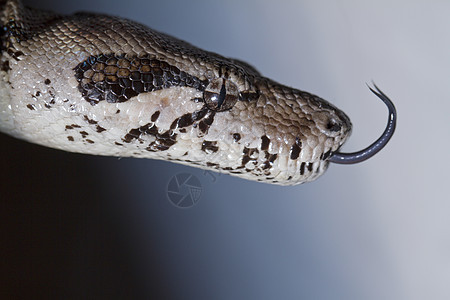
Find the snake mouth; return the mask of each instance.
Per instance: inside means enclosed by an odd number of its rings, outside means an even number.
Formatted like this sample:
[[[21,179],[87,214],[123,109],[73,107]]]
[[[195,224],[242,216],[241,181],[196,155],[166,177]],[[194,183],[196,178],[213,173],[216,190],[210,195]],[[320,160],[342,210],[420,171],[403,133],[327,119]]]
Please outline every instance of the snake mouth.
[[[339,148],[344,144],[351,134],[352,128],[352,124],[349,117],[342,111],[338,109],[335,112],[337,117],[337,121],[336,119],[330,120],[330,124],[328,125],[331,125],[330,131],[336,130],[338,127],[339,136],[340,134]]]

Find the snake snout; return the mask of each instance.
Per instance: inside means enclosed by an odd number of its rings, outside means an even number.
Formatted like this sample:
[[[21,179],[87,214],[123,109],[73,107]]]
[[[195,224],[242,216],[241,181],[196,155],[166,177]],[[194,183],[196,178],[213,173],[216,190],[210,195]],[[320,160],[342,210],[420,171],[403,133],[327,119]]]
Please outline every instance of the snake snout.
[[[347,115],[335,107],[331,110],[327,108],[327,109],[319,112],[315,115],[315,119],[316,125],[322,133],[329,137],[341,140],[340,145],[344,142],[351,131],[352,125]]]

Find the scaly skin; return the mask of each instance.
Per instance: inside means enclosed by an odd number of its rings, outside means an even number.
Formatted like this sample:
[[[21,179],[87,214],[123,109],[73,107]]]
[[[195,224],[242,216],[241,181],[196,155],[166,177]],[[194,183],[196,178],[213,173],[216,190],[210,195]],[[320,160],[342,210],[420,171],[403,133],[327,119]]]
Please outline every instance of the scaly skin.
[[[260,75],[255,69],[245,63],[199,49],[187,43],[128,20],[97,14],[79,14],[64,16],[23,7],[19,1],[5,1],[0,5],[3,30],[1,34],[0,81],[0,130],[15,137],[46,146],[63,150],[97,155],[126,156],[168,160],[227,173],[248,179],[285,185],[292,185],[314,180],[327,169],[329,156],[343,144],[350,134],[351,124],[347,116],[328,102],[311,94],[281,85]]]

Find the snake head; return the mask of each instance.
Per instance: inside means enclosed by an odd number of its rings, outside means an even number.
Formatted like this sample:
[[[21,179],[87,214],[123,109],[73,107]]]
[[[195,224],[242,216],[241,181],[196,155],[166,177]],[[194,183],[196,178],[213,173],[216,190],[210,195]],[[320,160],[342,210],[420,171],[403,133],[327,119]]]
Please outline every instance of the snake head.
[[[352,126],[350,121],[346,114],[325,100],[306,92],[284,86],[263,77],[260,77],[253,82],[260,97],[251,101],[238,101],[230,112],[229,130],[241,138],[236,143],[241,146],[241,154],[234,165],[231,171],[244,178],[286,185],[291,185],[314,180],[328,168],[330,156],[340,148],[350,135]],[[216,122],[221,122],[216,114]],[[240,169],[243,173],[237,173]]]
[[[79,13],[67,16],[26,8],[18,0],[0,1],[0,126],[1,131],[28,141],[63,150],[98,155],[127,156],[167,160],[222,172],[252,180],[285,185],[297,184],[313,180],[322,175],[330,163],[356,163],[371,157],[386,145],[395,130],[396,114],[394,104],[375,86],[372,90],[389,108],[388,126],[382,136],[366,149],[353,153],[343,153],[339,151],[351,132],[351,122],[343,112],[328,102],[312,94],[284,86],[262,76],[256,69],[244,62],[199,49],[185,42],[126,19],[90,13]]]
[[[394,133],[396,120],[396,112],[393,103],[375,85],[375,89],[370,88],[387,106],[389,110],[389,118],[387,126],[383,135],[371,145],[360,151],[352,153],[341,153],[340,149],[351,134],[352,125],[348,116],[342,111],[322,98],[306,92],[284,86],[263,77],[260,77],[253,82],[259,96],[255,101],[237,102],[231,113],[234,117],[234,122],[241,124],[239,128],[243,131],[240,142],[245,145],[242,150],[241,164],[238,168],[244,169],[240,176],[261,181],[266,181],[278,184],[289,185],[297,184],[314,180],[325,172],[330,162],[346,164],[361,162],[373,156],[385,146]]]

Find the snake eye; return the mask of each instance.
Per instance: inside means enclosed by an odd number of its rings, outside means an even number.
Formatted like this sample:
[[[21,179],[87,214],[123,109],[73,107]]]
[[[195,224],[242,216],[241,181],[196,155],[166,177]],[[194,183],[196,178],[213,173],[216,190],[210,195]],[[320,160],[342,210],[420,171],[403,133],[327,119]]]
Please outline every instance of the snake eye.
[[[209,85],[205,89],[203,97],[208,108],[214,111],[224,111],[232,108],[238,99],[239,97],[239,92],[238,88],[235,84],[228,80],[222,78],[218,78],[211,81]]]

